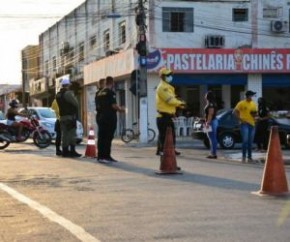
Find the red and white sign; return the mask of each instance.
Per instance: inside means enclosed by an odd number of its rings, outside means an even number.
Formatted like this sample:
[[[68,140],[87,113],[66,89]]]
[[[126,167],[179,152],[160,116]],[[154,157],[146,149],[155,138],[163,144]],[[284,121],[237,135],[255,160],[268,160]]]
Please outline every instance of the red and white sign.
[[[176,73],[290,73],[290,49],[160,49],[162,61]]]

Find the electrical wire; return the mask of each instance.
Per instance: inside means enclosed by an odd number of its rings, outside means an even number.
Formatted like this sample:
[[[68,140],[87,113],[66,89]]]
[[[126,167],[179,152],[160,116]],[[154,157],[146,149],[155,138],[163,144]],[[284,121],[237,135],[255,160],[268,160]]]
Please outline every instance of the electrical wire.
[[[243,23],[235,23],[239,25],[235,27],[232,20],[224,20],[224,18],[217,19],[209,16],[209,11],[200,10],[198,13],[193,15],[195,19],[203,19],[203,23],[193,23],[193,28],[205,29],[218,31],[222,31],[226,33],[237,33],[247,35],[252,35],[252,29],[249,22]],[[88,18],[97,18],[101,19],[110,8],[108,3],[108,9],[102,8],[101,15],[94,14],[91,16],[84,15],[70,16],[65,16],[59,23],[64,19],[66,20],[69,26],[75,24],[75,22],[86,24],[89,21]],[[155,13],[154,18],[155,21],[162,21],[162,23],[171,20],[169,19],[165,19],[161,16],[163,7],[162,7],[160,2],[159,4],[154,4],[154,10],[147,11],[147,14]],[[116,8],[116,12],[122,12],[121,17],[130,17],[135,16],[135,12],[132,11],[135,10],[136,6],[134,7],[128,7]],[[76,50],[71,50],[72,52],[67,54],[74,56],[71,61],[71,63],[77,62],[78,58],[80,57],[80,53],[72,55]],[[262,25],[258,25],[265,28],[270,26],[268,20],[258,18],[258,21],[262,22]],[[93,49],[92,52],[94,51],[98,52],[100,49],[104,49],[104,43],[97,41],[98,44],[97,48]],[[258,35],[263,36],[272,36],[271,34],[267,33],[268,31],[259,29]],[[118,30],[116,28],[112,33],[112,41],[114,44],[116,40],[117,42],[118,37],[115,37]],[[78,28],[78,35],[86,34],[86,28],[84,25],[82,28]],[[133,43],[136,39],[136,35],[134,32],[129,39],[129,44],[131,44],[131,39]],[[182,36],[183,40],[192,40],[192,36],[185,34]],[[283,34],[279,34],[279,37],[286,38],[290,38],[288,33]],[[89,39],[84,42],[85,49],[89,49]],[[54,60],[50,60],[47,65],[51,66],[53,61]],[[50,41],[56,41],[56,38],[51,38]],[[221,26],[217,26],[217,22],[222,23]],[[57,62],[62,58],[58,57]],[[131,10],[133,14],[128,14]],[[176,32],[171,32],[172,34],[176,34]],[[54,68],[50,68],[48,70],[50,71]],[[85,54],[89,55],[90,51]],[[73,17],[77,17],[74,20]],[[194,32],[190,33],[194,35]],[[177,48],[182,46],[181,44]],[[179,9],[175,7],[177,10]],[[46,31],[44,34],[48,32]],[[72,19],[69,18],[72,17]]]

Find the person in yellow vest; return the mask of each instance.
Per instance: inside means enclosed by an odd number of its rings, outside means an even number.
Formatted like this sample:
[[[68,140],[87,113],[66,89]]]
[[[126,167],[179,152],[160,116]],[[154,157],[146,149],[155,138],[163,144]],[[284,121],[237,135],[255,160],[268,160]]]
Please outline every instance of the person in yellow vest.
[[[180,108],[185,109],[185,102],[177,98],[176,99],[175,89],[172,84],[173,78],[173,72],[169,69],[163,68],[159,70],[159,75],[161,79],[159,84],[156,90],[156,99],[157,121],[156,119],[159,136],[158,134],[157,150],[156,155],[163,155],[163,151],[167,127],[171,127],[174,143],[175,146],[175,129],[173,119],[175,116],[176,108]],[[176,155],[180,154],[179,152],[175,151]]]
[[[61,146],[61,134],[60,121],[59,108],[56,99],[54,99],[51,105],[51,107],[55,112],[57,120],[56,118],[56,120],[54,129],[56,133],[55,145],[56,149],[56,155],[58,156],[62,156],[62,152],[60,148]]]
[[[238,102],[236,106],[233,111],[233,112],[239,120],[240,122],[240,130],[242,138],[242,162],[245,163],[247,157],[249,163],[253,163],[254,161],[252,158],[252,146],[254,138],[255,132],[255,118],[257,114],[257,108],[256,104],[252,101],[252,97],[257,93],[250,90],[248,90],[245,94],[245,99]]]

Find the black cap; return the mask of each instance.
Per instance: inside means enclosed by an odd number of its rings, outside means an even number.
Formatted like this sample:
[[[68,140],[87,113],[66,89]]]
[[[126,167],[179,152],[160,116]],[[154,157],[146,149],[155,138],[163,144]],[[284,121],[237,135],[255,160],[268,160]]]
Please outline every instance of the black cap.
[[[245,95],[246,97],[251,96],[253,96],[257,93],[250,90],[249,90],[247,91],[246,91]]]

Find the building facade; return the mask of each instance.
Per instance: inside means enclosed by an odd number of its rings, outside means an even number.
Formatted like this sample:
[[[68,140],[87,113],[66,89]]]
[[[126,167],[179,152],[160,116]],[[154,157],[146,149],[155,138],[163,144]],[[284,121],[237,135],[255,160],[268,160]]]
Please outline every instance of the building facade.
[[[22,93],[23,93],[21,102],[23,106],[28,106],[32,104],[33,103],[35,107],[38,103],[40,106],[44,104],[39,102],[37,98],[40,92],[41,94],[45,89],[45,83],[35,80],[39,80],[40,61],[39,58],[40,55],[39,50],[39,46],[37,45],[29,45],[23,49],[21,54],[22,62]]]
[[[290,6],[286,1],[256,0],[191,1],[172,1],[150,0],[143,3],[146,9],[146,31],[148,51],[147,65],[148,73],[147,79],[148,119],[151,127],[156,129],[155,118],[155,88],[159,83],[158,70],[165,65],[174,71],[174,83],[179,96],[187,102],[188,111],[195,116],[203,115],[204,97],[205,92],[210,89],[214,91],[218,99],[220,107],[233,107],[243,96],[244,90],[251,89],[257,92],[257,97],[264,96],[270,103],[272,109],[290,109],[290,98],[287,94],[290,90],[289,74],[290,70],[290,51],[289,32]],[[97,81],[109,75],[114,76],[116,83],[115,87],[119,104],[127,107],[126,115],[119,118],[118,133],[125,126],[130,128],[132,123],[138,121],[140,115],[138,96],[129,91],[133,83],[132,72],[139,68],[138,57],[135,48],[138,38],[138,30],[136,22],[136,11],[140,6],[140,1],[96,0],[88,0],[82,4],[42,34],[39,39],[41,79],[45,79],[47,89],[43,95],[50,90],[55,90],[58,80],[64,75],[69,75],[74,84],[75,90],[81,104],[84,127],[94,124],[95,109],[94,102]]]

